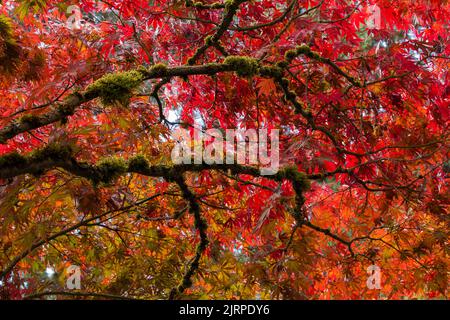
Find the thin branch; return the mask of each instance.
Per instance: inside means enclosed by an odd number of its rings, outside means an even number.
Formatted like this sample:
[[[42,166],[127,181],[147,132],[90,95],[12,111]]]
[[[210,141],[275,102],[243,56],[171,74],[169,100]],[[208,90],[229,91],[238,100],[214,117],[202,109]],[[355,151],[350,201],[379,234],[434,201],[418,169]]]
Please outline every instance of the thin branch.
[[[189,188],[184,180],[184,176],[177,176],[174,180],[178,185],[183,193],[183,197],[189,202],[190,211],[193,216],[195,221],[195,227],[198,231],[200,236],[200,241],[197,246],[196,253],[194,257],[191,261],[188,268],[185,273],[181,282],[177,287],[172,289],[169,295],[169,299],[172,300],[176,298],[186,290],[192,286],[192,277],[197,271],[199,267],[199,262],[207,247],[209,242],[206,232],[207,228],[207,224],[201,215],[200,210],[201,210],[199,205],[197,202],[196,197]]]

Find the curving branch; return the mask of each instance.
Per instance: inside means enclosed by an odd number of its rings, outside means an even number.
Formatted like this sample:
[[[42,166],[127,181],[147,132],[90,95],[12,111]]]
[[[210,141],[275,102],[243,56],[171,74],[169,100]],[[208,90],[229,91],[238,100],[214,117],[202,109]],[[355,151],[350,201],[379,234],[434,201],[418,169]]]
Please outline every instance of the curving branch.
[[[197,246],[196,253],[184,275],[181,282],[177,287],[172,289],[169,295],[169,299],[172,300],[176,298],[186,290],[192,286],[192,277],[197,271],[199,267],[200,260],[204,253],[209,243],[209,241],[206,233],[207,227],[206,221],[202,218],[201,214],[201,210],[196,198],[196,197],[189,188],[184,180],[184,176],[180,176],[173,180],[177,183],[181,190],[184,198],[189,202],[189,209],[190,213],[194,216],[195,224],[195,228],[199,231],[200,241]]]

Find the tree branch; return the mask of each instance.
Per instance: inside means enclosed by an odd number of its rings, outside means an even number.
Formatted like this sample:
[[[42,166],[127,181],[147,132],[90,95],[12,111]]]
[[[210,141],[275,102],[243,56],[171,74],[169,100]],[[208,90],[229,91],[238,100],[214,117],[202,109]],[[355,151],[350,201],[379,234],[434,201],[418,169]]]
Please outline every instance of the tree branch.
[[[193,214],[195,222],[195,227],[198,231],[200,236],[200,241],[197,246],[196,253],[183,277],[182,281],[178,287],[172,289],[169,295],[169,299],[172,300],[184,292],[184,291],[192,286],[192,276],[195,274],[199,267],[199,262],[209,243],[206,232],[207,228],[207,223],[202,217],[200,211],[200,207],[196,200],[196,197],[189,188],[184,180],[183,176],[175,178],[175,181],[179,186],[182,192],[184,198],[189,202],[190,212]]]

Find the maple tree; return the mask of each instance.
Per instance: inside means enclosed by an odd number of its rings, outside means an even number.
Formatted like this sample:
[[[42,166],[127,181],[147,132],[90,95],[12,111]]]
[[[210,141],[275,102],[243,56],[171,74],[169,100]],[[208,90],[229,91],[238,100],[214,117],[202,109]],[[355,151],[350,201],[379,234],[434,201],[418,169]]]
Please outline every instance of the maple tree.
[[[353,299],[448,298],[448,187],[449,53],[449,3],[445,0],[310,0],[92,1],[21,0],[0,2],[0,296],[5,299],[58,297],[62,298],[221,299]],[[177,127],[192,129],[196,124],[206,128],[260,128],[280,130],[280,170],[274,175],[262,176],[257,166],[234,164],[172,164],[173,132]],[[64,288],[68,265],[81,266],[82,290],[71,291]],[[382,284],[379,290],[367,287],[367,266],[379,266]],[[70,6],[78,5],[82,21],[73,29],[67,23],[74,20]]]

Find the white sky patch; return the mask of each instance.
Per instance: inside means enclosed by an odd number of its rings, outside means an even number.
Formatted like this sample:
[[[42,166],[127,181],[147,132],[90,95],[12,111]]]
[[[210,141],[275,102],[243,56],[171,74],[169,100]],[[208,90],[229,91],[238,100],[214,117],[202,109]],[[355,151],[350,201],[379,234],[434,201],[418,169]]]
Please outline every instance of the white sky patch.
[[[55,270],[53,268],[49,267],[47,267],[45,271],[45,272],[48,277],[52,277],[55,273]]]
[[[167,115],[166,117],[168,121],[173,122],[177,122],[179,119],[179,115],[177,111],[172,109],[169,109],[167,113]]]

